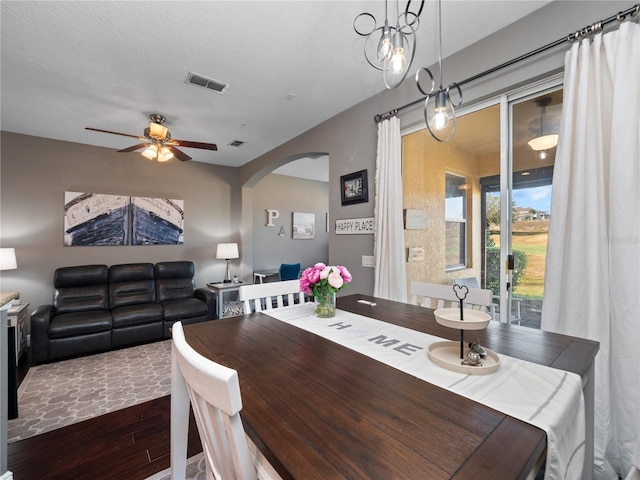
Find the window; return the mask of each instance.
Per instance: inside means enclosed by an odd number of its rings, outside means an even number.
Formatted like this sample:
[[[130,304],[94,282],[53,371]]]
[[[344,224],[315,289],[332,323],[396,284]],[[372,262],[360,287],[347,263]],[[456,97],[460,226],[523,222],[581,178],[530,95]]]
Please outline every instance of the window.
[[[445,248],[446,270],[466,267],[466,218],[467,190],[468,186],[466,178],[447,173],[446,175],[445,198]]]

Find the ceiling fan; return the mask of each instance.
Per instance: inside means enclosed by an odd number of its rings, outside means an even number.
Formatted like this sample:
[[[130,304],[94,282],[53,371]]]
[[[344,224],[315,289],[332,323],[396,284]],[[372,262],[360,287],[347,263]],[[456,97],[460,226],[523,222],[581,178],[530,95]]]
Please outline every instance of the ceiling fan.
[[[151,113],[149,127],[144,129],[144,136],[140,136],[89,127],[84,129],[100,132],[125,136],[139,139],[144,142],[118,151],[119,152],[131,152],[142,148],[146,148],[141,154],[151,160],[157,160],[161,162],[167,161],[174,157],[182,161],[187,161],[192,158],[177,148],[177,146],[210,150],[217,151],[217,145],[209,143],[196,142],[184,140],[172,139],[169,130],[163,125],[166,119],[163,115]]]

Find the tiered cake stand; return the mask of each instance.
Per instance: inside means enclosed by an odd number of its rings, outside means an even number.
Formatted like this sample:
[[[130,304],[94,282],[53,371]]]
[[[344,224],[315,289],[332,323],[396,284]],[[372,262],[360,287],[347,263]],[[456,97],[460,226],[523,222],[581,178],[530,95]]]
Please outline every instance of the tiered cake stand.
[[[428,350],[428,356],[435,364],[443,368],[461,373],[480,375],[493,373],[499,368],[500,358],[496,353],[484,347],[480,347],[487,354],[476,363],[469,358],[476,360],[472,352],[470,356],[470,347],[464,344],[464,331],[482,330],[487,327],[492,317],[486,313],[470,309],[449,308],[437,309],[434,314],[438,323],[446,327],[460,330],[460,342],[452,341],[445,341],[432,343]]]

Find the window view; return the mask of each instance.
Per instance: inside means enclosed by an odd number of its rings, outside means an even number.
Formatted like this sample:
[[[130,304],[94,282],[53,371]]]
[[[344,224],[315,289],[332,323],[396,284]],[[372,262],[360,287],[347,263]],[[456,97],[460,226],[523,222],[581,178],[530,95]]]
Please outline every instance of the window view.
[[[445,246],[446,268],[449,269],[464,267],[466,263],[466,194],[467,186],[465,178],[455,175],[446,173],[445,200]]]
[[[425,256],[410,257],[407,266],[407,280],[451,285],[454,280],[473,278],[480,287],[493,290],[497,319],[507,321],[500,311],[501,279],[501,246],[504,241],[515,259],[509,285],[511,305],[508,321],[528,327],[539,328],[544,290],[544,278],[551,203],[553,169],[562,101],[562,89],[512,101],[510,112],[512,128],[511,149],[511,203],[506,214],[511,220],[511,236],[501,231],[502,199],[508,193],[501,191],[500,138],[500,108],[496,105],[459,117],[456,132],[451,141],[444,143],[436,142],[425,129],[403,136],[403,200],[405,208],[423,210],[427,220],[427,228],[414,230],[409,227],[405,230],[405,241],[407,249],[418,248]]]

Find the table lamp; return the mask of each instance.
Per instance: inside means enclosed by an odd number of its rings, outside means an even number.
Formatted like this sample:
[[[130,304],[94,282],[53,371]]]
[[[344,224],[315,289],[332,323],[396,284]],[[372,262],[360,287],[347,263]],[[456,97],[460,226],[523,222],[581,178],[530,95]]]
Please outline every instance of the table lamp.
[[[11,270],[17,269],[17,264],[15,252],[15,248],[0,248],[0,271]],[[0,292],[0,305],[4,305],[15,298],[19,298],[19,292]]]
[[[15,252],[15,248],[0,248],[0,270],[8,270],[17,269],[17,264]]]
[[[225,277],[223,283],[231,283],[231,278],[229,266],[229,260],[232,259],[239,258],[239,254],[238,247],[237,243],[220,243],[217,247],[216,259],[226,259],[226,272]]]

